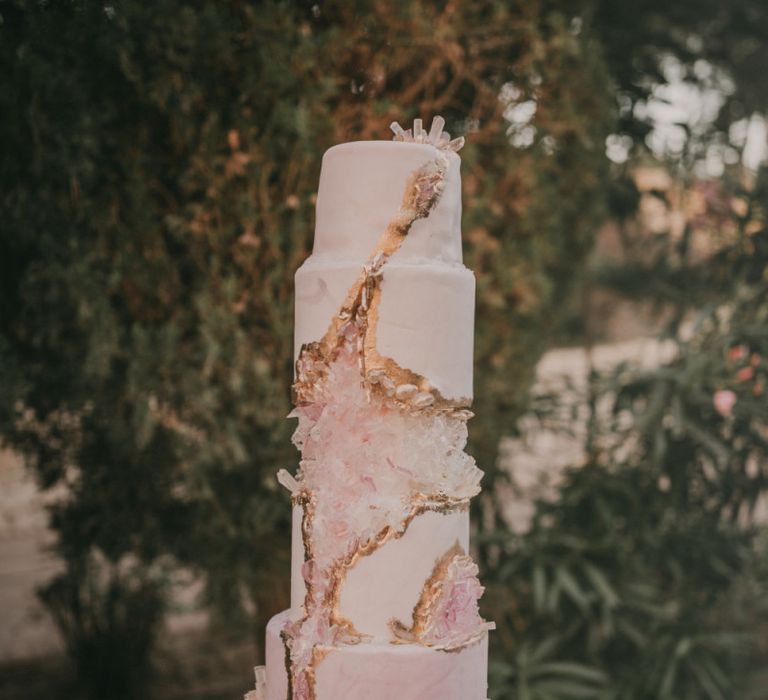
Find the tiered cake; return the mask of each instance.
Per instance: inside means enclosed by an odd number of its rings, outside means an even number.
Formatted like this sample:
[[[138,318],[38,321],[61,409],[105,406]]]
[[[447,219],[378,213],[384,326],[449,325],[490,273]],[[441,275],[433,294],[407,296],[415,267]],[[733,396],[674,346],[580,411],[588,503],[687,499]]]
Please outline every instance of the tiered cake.
[[[407,133],[395,124],[393,142],[352,142],[333,147],[323,156],[313,253],[296,274],[294,417],[300,420],[293,440],[301,452],[300,468],[295,478],[283,470],[277,477],[291,491],[294,511],[291,608],[272,619],[267,627],[266,668],[257,669],[257,688],[247,700],[486,700],[487,632],[493,626],[480,618],[477,603],[483,590],[468,551],[470,498],[477,494],[482,473],[464,450],[472,391],[474,276],[461,263],[460,139],[450,140],[438,116],[427,133],[418,119]]]

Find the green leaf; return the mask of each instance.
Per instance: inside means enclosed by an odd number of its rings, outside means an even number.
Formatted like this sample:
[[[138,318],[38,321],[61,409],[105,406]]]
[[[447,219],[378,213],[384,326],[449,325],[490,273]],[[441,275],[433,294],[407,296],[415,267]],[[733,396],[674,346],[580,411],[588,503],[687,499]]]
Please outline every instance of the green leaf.
[[[595,587],[601,596],[603,600],[604,605],[609,608],[615,608],[619,603],[619,597],[604,574],[592,564],[585,562],[583,568],[586,575]]]
[[[552,636],[545,639],[538,644],[534,648],[530,653],[529,658],[532,666],[539,667],[538,664],[554,652],[561,640],[558,636]]]
[[[586,685],[575,682],[552,680],[538,682],[533,686],[537,697],[548,698],[555,700],[559,698],[600,698],[603,694],[603,690],[590,685]]]
[[[541,612],[544,608],[547,594],[546,573],[543,566],[537,563],[534,567],[532,576],[533,578],[532,585],[533,593],[534,607],[537,612]]]
[[[606,684],[609,680],[608,675],[599,669],[575,662],[559,661],[554,661],[538,664],[535,668],[531,675],[533,676],[548,675],[557,675],[567,677],[576,678],[598,684]]]
[[[576,605],[584,612],[589,608],[589,600],[580,587],[576,580],[567,569],[563,567],[559,567],[556,571],[556,579],[564,591],[575,605]]]
[[[723,691],[719,686],[708,667],[700,664],[697,660],[693,659],[688,661],[687,666],[695,676],[701,688],[710,700],[726,700],[726,696]]]

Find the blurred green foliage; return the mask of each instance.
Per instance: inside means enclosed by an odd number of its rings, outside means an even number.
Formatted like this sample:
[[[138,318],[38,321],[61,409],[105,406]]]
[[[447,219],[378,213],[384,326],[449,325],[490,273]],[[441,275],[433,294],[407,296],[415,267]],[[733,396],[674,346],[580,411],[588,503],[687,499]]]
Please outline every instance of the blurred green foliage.
[[[745,698],[755,672],[764,666],[762,642],[768,619],[768,581],[766,529],[752,521],[752,510],[768,484],[768,405],[762,390],[768,378],[764,358],[768,348],[768,298],[764,281],[758,288],[745,289],[727,321],[722,320],[723,306],[705,315],[695,336],[681,344],[676,360],[654,371],[636,372],[625,367],[605,380],[598,393],[612,402],[609,419],[596,430],[603,443],[588,464],[567,472],[555,502],[540,502],[530,531],[517,540],[497,539],[507,548],[494,593],[498,606],[507,605],[506,660],[495,663],[500,697],[687,698]],[[731,415],[717,413],[714,396],[730,386],[738,396]],[[743,368],[757,369],[747,380]]]
[[[497,463],[497,445],[524,407],[534,365],[555,329],[565,300],[573,293],[596,229],[618,191],[603,150],[609,132],[626,134],[639,149],[648,124],[633,109],[663,77],[661,60],[671,54],[692,71],[698,60],[711,61],[734,85],[713,138],[760,105],[755,83],[767,15],[759,2],[705,3],[713,18],[696,3],[637,3],[573,2],[285,2],[31,2],[16,0],[0,4],[0,130],[5,156],[0,166],[3,230],[0,245],[0,435],[25,455],[43,487],[59,495],[50,513],[65,571],[44,593],[92,698],[116,692],[142,697],[152,643],[167,595],[167,571],[180,566],[204,577],[206,601],[229,628],[260,638],[267,618],[287,604],[290,504],[273,479],[277,469],[295,464],[288,414],[292,353],[292,276],[311,246],[314,198],[323,150],[342,140],[386,138],[390,121],[442,113],[453,133],[468,132],[463,157],[465,261],[477,274],[476,411],[470,448],[487,473],[480,555],[490,586],[488,615],[500,622],[494,697],[526,696],[526,684],[508,685],[511,660],[526,657],[550,683],[547,697],[569,697],[558,683],[603,689],[615,675],[612,657],[576,655],[558,642],[534,646],[541,602],[531,608],[511,593],[525,582],[525,552],[550,560],[529,569],[539,592],[558,611],[590,578],[598,595],[573,604],[576,616],[609,608],[601,567],[570,569],[558,564],[558,538],[570,527],[601,527],[584,514],[591,487],[613,483],[587,468],[563,497],[563,512],[519,549],[507,531],[494,483],[506,477]],[[526,102],[536,108],[530,124],[517,124],[509,115]],[[508,618],[508,605],[517,599],[527,624]],[[563,638],[578,646],[590,635],[574,632],[562,626]],[[636,562],[633,577],[654,573],[651,559]],[[632,665],[631,639],[612,652]],[[615,547],[629,546],[611,526]],[[580,538],[591,547],[600,542],[585,531]],[[629,685],[624,697],[645,697]]]
[[[622,364],[608,375],[592,374],[586,404],[590,409],[585,462],[566,471],[554,498],[538,502],[529,531],[515,537],[493,532],[482,543],[498,561],[490,586],[488,608],[505,611],[497,643],[506,650],[492,664],[495,698],[765,698],[766,630],[768,626],[768,538],[765,533],[768,499],[768,191],[768,167],[752,172],[736,163],[717,178],[697,179],[678,163],[691,155],[683,152],[666,165],[678,175],[669,190],[652,193],[671,213],[687,213],[682,225],[653,233],[643,230],[635,216],[616,217],[626,248],[624,257],[591,261],[592,285],[636,301],[652,301],[666,319],[660,335],[668,359],[650,370]],[[559,398],[543,395],[535,403],[543,421],[563,410]]]

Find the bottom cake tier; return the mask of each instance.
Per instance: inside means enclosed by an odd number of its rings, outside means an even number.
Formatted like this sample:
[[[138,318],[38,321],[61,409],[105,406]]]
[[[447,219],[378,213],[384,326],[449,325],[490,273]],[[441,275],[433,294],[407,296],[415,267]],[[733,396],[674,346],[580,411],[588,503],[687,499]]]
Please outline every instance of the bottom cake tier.
[[[447,652],[418,645],[403,645],[378,642],[336,647],[325,647],[326,654],[315,670],[315,700],[429,700],[487,700],[487,670],[488,638],[486,633],[481,640],[459,650]],[[288,610],[272,618],[267,627],[266,646],[266,689],[265,700],[288,700],[288,680],[285,649],[280,634],[289,616]]]

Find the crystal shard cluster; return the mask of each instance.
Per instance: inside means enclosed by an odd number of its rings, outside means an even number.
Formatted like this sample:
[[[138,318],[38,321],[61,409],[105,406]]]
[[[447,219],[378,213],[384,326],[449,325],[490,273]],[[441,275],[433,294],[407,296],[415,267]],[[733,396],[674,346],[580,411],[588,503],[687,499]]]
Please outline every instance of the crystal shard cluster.
[[[353,336],[344,343],[326,375],[317,402],[295,409],[291,415],[299,418],[293,441],[301,451],[300,471],[291,487],[296,497],[310,500],[312,513],[312,565],[320,571],[353,552],[388,528],[395,532],[401,530],[414,509],[463,502],[477,494],[482,473],[464,450],[467,438],[466,411],[426,410],[407,402],[419,394],[397,399],[369,392],[361,378],[355,341]]]
[[[270,622],[266,678],[257,670],[257,690],[248,695],[248,700],[350,700],[364,692],[371,698],[484,698],[488,624],[479,616],[478,601],[483,592],[476,566],[466,551],[468,501],[479,492],[482,473],[464,450],[467,438],[468,398],[445,395],[425,376],[380,353],[377,342],[381,300],[389,264],[399,252],[416,222],[428,218],[440,201],[461,140],[452,139],[442,131],[443,121],[438,117],[427,134],[418,119],[408,133],[393,125],[397,142],[427,144],[430,157],[406,177],[399,207],[375,242],[320,339],[302,344],[297,357],[293,416],[299,420],[293,439],[302,456],[295,477],[282,469],[277,478],[290,492],[300,522],[301,562],[296,562],[304,597],[290,611]],[[405,572],[398,572],[406,604],[412,595],[410,619],[404,619],[402,605],[394,605],[386,629],[375,623],[383,615],[365,613],[387,603],[365,598],[375,586],[350,581],[349,573],[364,560],[370,560],[385,577],[392,558],[398,567],[398,556],[411,561],[413,570],[429,566],[415,591]],[[478,648],[452,669],[445,653]],[[277,668],[274,637],[274,627],[279,628],[284,669]],[[438,519],[428,522],[434,536],[419,534],[415,522],[425,522],[427,513]],[[376,677],[390,663],[400,678]],[[341,598],[352,600],[353,618],[346,617]],[[466,666],[459,683],[447,681],[449,675]],[[423,274],[446,275],[426,265]]]
[[[448,132],[442,131],[446,121],[441,116],[436,116],[428,132],[423,129],[423,124],[421,119],[415,119],[413,129],[404,130],[397,122],[393,122],[390,127],[395,135],[393,140],[397,141],[419,143],[429,143],[440,149],[445,149],[457,152],[463,147],[465,141],[463,136],[452,140]]]

